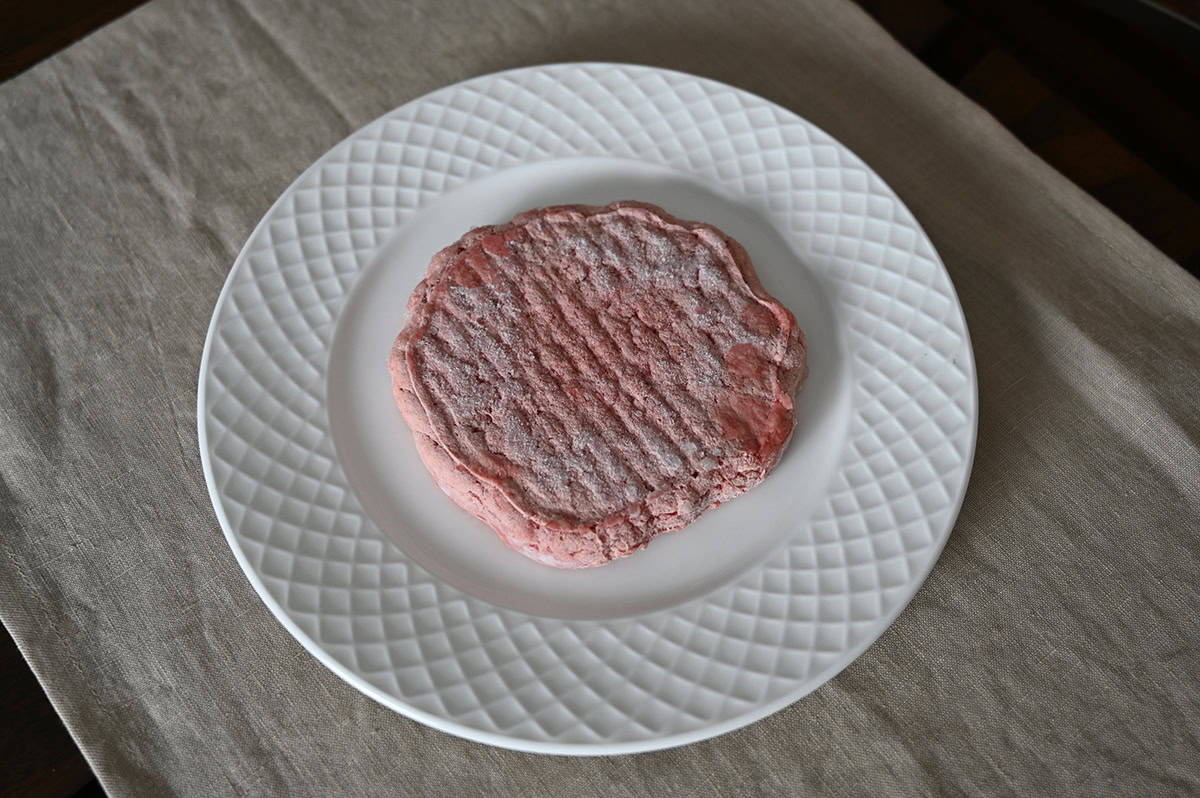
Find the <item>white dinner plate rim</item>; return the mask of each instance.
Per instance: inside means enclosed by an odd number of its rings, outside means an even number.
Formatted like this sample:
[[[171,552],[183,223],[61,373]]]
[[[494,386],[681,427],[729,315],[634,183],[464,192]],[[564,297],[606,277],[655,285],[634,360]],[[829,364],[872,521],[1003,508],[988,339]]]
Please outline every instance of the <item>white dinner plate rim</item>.
[[[200,366],[197,397],[198,440],[208,493],[227,542],[248,581],[278,621],[316,659],[356,689],[393,710],[436,729],[479,742],[525,752],[576,755],[616,755],[659,750],[705,740],[745,726],[785,708],[827,682],[877,641],[909,604],[931,572],[949,538],[965,500],[978,438],[978,385],[975,359],[963,308],[951,286],[965,347],[963,369],[970,378],[970,405],[973,411],[962,469],[962,479],[944,530],[913,580],[906,597],[881,616],[878,631],[846,649],[799,689],[726,719],[690,731],[627,741],[580,743],[526,739],[475,728],[412,705],[370,683],[334,657],[299,626],[269,590],[248,557],[228,517],[215,478],[206,423],[207,377],[220,314],[254,241],[289,197],[329,160],[332,155],[366,129],[392,116],[398,107],[347,135],[302,172],[278,197],[256,225],[242,247],[219,294],[207,330]],[[419,103],[436,94],[487,79],[496,79],[536,70],[565,68],[650,70],[717,83],[712,79],[661,68],[622,62],[566,62],[519,67],[465,79],[408,101],[401,108]],[[920,235],[929,238],[914,216],[909,222]],[[806,125],[836,141],[817,126],[805,119]],[[933,259],[944,272],[945,267],[935,249]],[[864,170],[878,178],[870,166],[863,163]]]

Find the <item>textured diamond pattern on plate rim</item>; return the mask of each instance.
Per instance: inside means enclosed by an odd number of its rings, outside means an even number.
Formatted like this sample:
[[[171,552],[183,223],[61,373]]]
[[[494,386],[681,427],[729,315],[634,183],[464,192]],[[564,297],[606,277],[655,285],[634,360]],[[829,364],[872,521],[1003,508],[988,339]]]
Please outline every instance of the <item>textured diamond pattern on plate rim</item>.
[[[694,76],[642,67],[595,64],[532,68],[469,80],[414,101],[368,125],[331,150],[295,183],[268,213],[236,262],[210,330],[199,410],[211,492],[232,546],[272,608],[328,666],[393,707],[445,729],[492,742],[542,750],[635,750],[703,737],[762,716],[817,686],[879,634],[920,583],[944,542],[965,487],[974,435],[975,397],[973,365],[961,312],[946,272],[910,213],[883,182],[844,147],[799,117],[750,94]],[[527,161],[583,155],[628,156],[710,179],[755,201],[807,256],[848,322],[846,351],[853,353],[852,415],[846,448],[823,505],[767,562],[734,585],[679,607],[632,620],[574,622],[528,616],[472,598],[437,580],[405,557],[364,514],[333,452],[324,405],[326,358],[339,309],[358,273],[386,237],[434,196],[472,179]]]

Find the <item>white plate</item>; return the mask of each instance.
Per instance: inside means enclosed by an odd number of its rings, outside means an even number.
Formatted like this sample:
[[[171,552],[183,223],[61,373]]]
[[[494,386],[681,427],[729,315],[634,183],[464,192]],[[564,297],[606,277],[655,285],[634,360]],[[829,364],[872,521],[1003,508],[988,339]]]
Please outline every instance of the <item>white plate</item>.
[[[309,651],[349,683],[385,705],[439,729],[502,747],[567,754],[611,754],[669,747],[732,730],[788,705],[833,676],[879,636],[914,594],[945,543],[965,493],[978,415],[974,363],[961,310],[946,271],[913,217],[890,189],[844,146],[794,114],[744,91],[686,74],[626,64],[568,64],[521,69],[469,80],[406,104],[340,142],[287,189],[250,236],[218,300],[201,365],[198,414],[202,459],[216,513],[237,559],[269,608]],[[560,572],[525,560],[436,490],[391,399],[386,360],[408,297],[433,253],[473,226],[504,221],[523,209],[557,203],[605,203],[620,199],[648,200],[679,216],[711,222],[744,243],[768,289],[794,311],[809,340],[810,376],[798,401],[798,430],[780,466],[763,485],[627,559],[596,569]]]

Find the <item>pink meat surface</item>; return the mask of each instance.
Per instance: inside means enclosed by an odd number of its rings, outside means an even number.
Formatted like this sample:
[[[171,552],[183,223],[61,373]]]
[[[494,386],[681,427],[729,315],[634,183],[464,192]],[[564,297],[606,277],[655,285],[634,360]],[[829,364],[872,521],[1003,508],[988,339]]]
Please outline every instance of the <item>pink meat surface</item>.
[[[410,299],[408,318],[392,349],[389,364],[397,403],[414,433],[419,453],[442,491],[494,529],[511,548],[546,565],[567,568],[593,566],[634,553],[658,534],[684,527],[709,508],[740,495],[762,481],[778,461],[795,425],[793,398],[805,375],[805,340],[792,314],[764,290],[743,247],[710,225],[679,220],[651,204],[621,201],[605,207],[561,206],[525,212],[506,224],[476,229],[437,254]]]

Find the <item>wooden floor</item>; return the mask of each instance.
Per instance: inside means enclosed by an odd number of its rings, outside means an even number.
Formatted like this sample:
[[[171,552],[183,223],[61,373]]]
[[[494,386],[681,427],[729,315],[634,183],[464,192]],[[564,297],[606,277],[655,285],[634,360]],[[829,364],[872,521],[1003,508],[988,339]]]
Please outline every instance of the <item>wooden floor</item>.
[[[1030,148],[1114,212],[1189,271],[1200,276],[1200,112],[1200,1],[1186,0],[859,0],[860,4],[927,66],[983,106]],[[8,720],[0,726],[0,796],[95,796],[103,793],[9,636],[0,628],[0,714]],[[139,4],[139,0],[10,0],[0,5],[0,80],[7,79]]]
[[[860,4],[925,64],[992,113],[1028,147],[1092,195],[1192,273],[1200,275],[1200,29],[1200,2],[1156,4],[1142,0],[860,0]]]
[[[88,765],[74,744],[6,630],[0,624],[0,717],[5,718],[0,729],[0,796],[80,796],[101,794]]]

